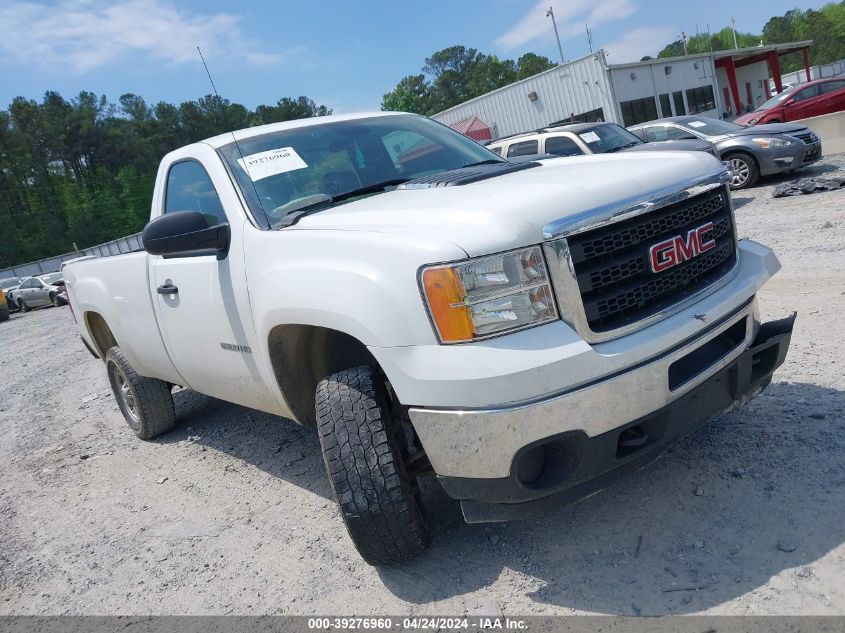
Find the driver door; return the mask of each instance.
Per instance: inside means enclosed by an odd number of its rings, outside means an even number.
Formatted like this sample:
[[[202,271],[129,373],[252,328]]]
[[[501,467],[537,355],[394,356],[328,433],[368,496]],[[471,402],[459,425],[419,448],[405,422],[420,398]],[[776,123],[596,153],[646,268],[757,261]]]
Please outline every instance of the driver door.
[[[253,357],[254,335],[241,250],[242,228],[232,224],[230,245],[228,253],[210,254],[203,252],[167,257],[149,254],[151,292],[166,347],[173,363],[189,387],[204,394],[263,410],[273,410],[278,406],[265,386]],[[211,227],[238,217],[237,209],[227,213],[219,195],[217,187],[203,164],[193,158],[174,161],[168,168],[161,202],[163,214],[181,211],[194,211],[203,214]],[[215,155],[206,164],[218,160]]]

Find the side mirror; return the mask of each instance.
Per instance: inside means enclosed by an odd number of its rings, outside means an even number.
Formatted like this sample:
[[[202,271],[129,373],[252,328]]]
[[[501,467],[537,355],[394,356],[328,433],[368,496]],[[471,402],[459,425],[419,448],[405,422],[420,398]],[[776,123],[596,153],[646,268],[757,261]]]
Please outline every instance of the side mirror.
[[[145,250],[152,255],[161,255],[165,258],[197,256],[202,255],[221,255],[227,252],[230,240],[230,231],[228,223],[209,227],[205,216],[198,212],[186,211],[167,214],[150,221],[144,229],[142,235],[142,242]]]

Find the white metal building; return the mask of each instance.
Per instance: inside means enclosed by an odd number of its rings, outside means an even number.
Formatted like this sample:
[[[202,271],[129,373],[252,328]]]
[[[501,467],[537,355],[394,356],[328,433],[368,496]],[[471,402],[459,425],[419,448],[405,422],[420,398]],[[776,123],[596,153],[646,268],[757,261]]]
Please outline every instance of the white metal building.
[[[804,50],[807,65],[807,50],[811,42],[792,43],[612,65],[606,65],[603,50],[493,91],[436,114],[433,118],[448,125],[455,126],[472,117],[477,117],[491,129],[493,138],[539,129],[557,123],[604,120],[626,126],[667,116],[693,114],[716,117],[738,115],[748,108],[757,106],[770,97],[769,74],[780,80],[779,55]]]

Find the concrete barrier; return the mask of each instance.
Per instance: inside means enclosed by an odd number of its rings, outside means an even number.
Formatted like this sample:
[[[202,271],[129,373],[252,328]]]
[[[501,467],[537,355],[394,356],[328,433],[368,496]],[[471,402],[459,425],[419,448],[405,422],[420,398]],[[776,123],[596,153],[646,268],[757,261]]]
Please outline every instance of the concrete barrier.
[[[841,111],[835,113],[799,120],[794,122],[805,125],[819,136],[822,141],[822,150],[825,155],[845,153],[845,111]]]
[[[74,252],[67,253],[33,262],[20,264],[10,268],[0,269],[0,278],[32,276],[59,271],[62,263],[65,261],[86,255],[92,255],[98,257],[105,257],[144,250],[141,240],[141,232]]]

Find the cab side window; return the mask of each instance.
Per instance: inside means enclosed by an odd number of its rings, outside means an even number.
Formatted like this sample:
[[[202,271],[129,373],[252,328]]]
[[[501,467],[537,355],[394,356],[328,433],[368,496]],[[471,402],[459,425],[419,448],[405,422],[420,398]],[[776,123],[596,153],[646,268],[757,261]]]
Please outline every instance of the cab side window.
[[[836,81],[832,81],[821,84],[821,90],[822,94],[829,94],[845,88],[845,80],[840,80]]]
[[[819,90],[819,85],[814,85],[806,88],[797,92],[793,97],[793,102],[797,103],[814,97],[818,96]]]
[[[512,144],[508,147],[507,158],[518,156],[530,155],[539,153],[537,140],[530,141],[526,141]]]
[[[583,154],[581,149],[574,140],[567,136],[554,136],[545,138],[545,153],[560,156],[574,156]]]
[[[204,215],[209,227],[227,222],[219,197],[207,172],[201,164],[193,160],[188,160],[174,163],[169,170],[166,188],[164,214],[185,211],[191,211],[198,212]]]
[[[643,140],[647,142],[658,142],[667,140],[667,128],[660,126],[653,127],[645,128]]]

